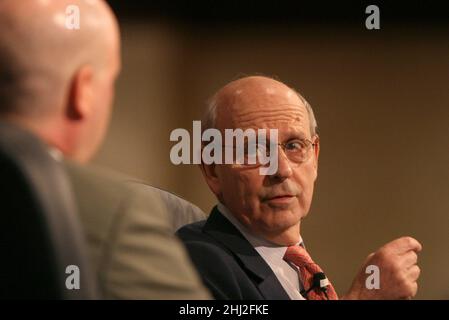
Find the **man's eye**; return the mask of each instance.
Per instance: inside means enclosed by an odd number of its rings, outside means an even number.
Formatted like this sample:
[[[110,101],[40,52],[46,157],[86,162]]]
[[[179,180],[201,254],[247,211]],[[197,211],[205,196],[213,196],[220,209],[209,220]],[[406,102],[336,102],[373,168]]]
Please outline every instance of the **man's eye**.
[[[285,146],[286,149],[289,150],[293,151],[300,150],[304,148],[304,143],[301,141],[291,141],[293,142],[288,142]]]

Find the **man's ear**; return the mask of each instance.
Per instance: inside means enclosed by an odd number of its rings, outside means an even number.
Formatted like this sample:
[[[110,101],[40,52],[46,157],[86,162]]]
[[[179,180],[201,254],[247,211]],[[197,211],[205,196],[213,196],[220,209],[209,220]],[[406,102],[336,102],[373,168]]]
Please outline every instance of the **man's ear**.
[[[71,82],[70,87],[70,91],[68,107],[67,112],[68,117],[72,119],[79,120],[86,118],[90,114],[93,107],[93,71],[92,67],[88,66],[82,66],[76,73]]]
[[[218,197],[221,193],[221,191],[219,179],[216,171],[217,167],[215,164],[207,165],[202,162],[199,166],[202,173],[206,181],[206,182],[213,193]]]

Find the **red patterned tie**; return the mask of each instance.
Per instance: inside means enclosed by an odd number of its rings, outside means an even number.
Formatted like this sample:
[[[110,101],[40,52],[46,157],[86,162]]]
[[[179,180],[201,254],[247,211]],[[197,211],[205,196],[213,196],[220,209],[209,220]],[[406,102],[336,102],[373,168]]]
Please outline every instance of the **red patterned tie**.
[[[323,272],[321,268],[315,263],[307,252],[303,247],[299,246],[289,246],[284,256],[284,260],[293,264],[298,267],[300,272],[303,285],[305,292],[309,291],[307,295],[307,300],[338,300],[338,297],[333,287],[329,282],[327,286],[327,290],[325,291],[320,290],[320,288],[314,288],[311,290],[309,289],[313,286],[314,278],[314,274]]]

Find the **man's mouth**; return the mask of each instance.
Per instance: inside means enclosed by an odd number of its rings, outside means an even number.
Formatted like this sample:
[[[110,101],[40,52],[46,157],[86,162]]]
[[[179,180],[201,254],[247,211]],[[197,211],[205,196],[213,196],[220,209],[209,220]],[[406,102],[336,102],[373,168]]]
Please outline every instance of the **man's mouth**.
[[[284,198],[290,198],[295,196],[288,194],[282,194],[284,195],[279,195],[271,197],[269,199]]]
[[[286,194],[282,195],[279,195],[266,198],[266,202],[276,204],[274,203],[285,204],[290,203],[295,197],[294,195]]]

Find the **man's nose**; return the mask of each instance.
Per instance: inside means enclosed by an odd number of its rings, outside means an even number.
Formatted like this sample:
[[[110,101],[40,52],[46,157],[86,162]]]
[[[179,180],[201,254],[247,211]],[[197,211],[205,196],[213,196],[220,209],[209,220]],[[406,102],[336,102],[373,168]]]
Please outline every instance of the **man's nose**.
[[[278,167],[276,173],[272,176],[282,181],[291,176],[293,172],[290,161],[286,155],[282,148],[279,148],[278,155]]]

